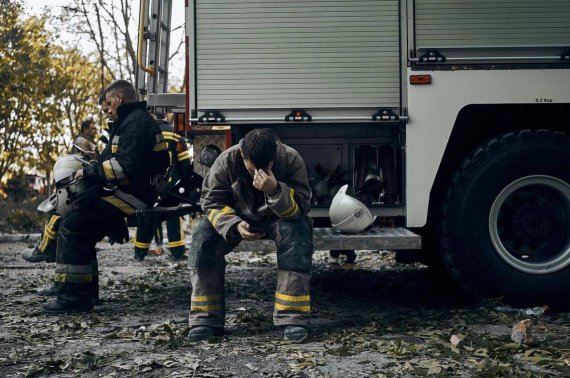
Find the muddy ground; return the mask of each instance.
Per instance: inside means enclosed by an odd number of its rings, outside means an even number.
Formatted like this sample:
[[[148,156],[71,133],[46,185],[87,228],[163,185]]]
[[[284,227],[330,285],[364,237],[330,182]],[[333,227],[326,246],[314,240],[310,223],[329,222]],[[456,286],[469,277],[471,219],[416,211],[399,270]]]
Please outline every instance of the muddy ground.
[[[26,243],[0,243],[0,377],[52,375],[58,376],[107,377],[139,376],[152,377],[242,377],[261,376],[278,377],[451,376],[472,377],[523,376],[570,376],[570,314],[551,312],[538,316],[525,314],[518,310],[505,311],[499,301],[475,301],[468,299],[422,265],[397,265],[391,252],[361,251],[355,264],[343,264],[343,258],[335,260],[325,251],[315,251],[312,287],[313,310],[311,336],[304,344],[292,344],[281,340],[271,321],[275,281],[275,253],[235,252],[228,257],[227,278],[228,310],[227,335],[213,342],[192,343],[185,340],[187,317],[191,290],[185,262],[172,262],[167,255],[149,257],[141,263],[132,260],[132,245],[112,246],[106,243],[99,243],[99,255],[103,304],[90,314],[54,316],[41,314],[40,306],[47,299],[34,295],[37,290],[48,285],[55,264],[29,264],[18,256]],[[511,340],[511,326],[528,317],[532,321],[534,341],[527,345],[518,345]]]

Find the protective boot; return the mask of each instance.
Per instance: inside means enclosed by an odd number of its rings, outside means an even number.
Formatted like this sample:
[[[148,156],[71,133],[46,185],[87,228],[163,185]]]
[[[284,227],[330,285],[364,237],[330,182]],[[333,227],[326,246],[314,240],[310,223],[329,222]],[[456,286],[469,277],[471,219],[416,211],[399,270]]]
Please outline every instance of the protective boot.
[[[41,307],[45,313],[57,314],[76,313],[84,313],[92,311],[94,306],[92,302],[82,303],[78,303],[64,302],[57,299],[46,303]]]
[[[182,247],[170,248],[169,247],[170,258],[175,261],[179,261],[184,259],[186,257],[185,254],[185,249],[183,245]]]
[[[28,248],[23,251],[21,255],[24,260],[30,262],[34,263],[39,262],[55,262],[56,258],[55,249],[53,248],[48,248],[43,252],[39,250],[38,245],[33,248]]]
[[[289,341],[297,343],[303,342],[308,336],[308,331],[305,327],[301,326],[287,325],[289,326],[285,326],[284,331],[284,339],[285,341]]]
[[[224,329],[219,327],[199,326],[195,326],[188,332],[187,338],[189,341],[196,342],[212,339],[212,338],[222,336],[224,333]]]
[[[137,261],[144,261],[144,260],[148,253],[148,250],[138,249],[140,248],[135,248],[133,259]]]
[[[56,296],[56,290],[55,285],[53,282],[50,286],[46,287],[43,288],[37,291],[37,293],[39,296],[43,296],[47,297]]]

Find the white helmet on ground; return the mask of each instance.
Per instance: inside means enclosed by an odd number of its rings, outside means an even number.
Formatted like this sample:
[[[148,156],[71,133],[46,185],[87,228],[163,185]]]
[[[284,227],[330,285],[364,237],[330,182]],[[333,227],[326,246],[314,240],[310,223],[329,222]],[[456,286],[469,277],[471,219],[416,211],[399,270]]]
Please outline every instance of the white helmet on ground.
[[[373,223],[375,219],[368,208],[360,201],[346,194],[346,191],[349,185],[343,185],[333,198],[329,211],[329,216],[331,220],[332,226],[335,230],[346,233],[357,233],[365,230]]]

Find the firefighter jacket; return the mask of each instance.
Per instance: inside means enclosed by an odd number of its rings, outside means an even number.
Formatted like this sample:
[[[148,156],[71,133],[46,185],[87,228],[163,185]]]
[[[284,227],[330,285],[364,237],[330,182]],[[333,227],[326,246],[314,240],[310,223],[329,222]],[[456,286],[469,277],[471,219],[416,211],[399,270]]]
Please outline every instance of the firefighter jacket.
[[[81,134],[74,140],[74,145],[76,145],[80,148],[85,151],[96,151],[97,149],[96,141],[87,135],[83,134]]]
[[[243,220],[251,224],[265,224],[280,219],[298,219],[306,216],[310,209],[311,190],[308,181],[306,165],[296,150],[288,146],[278,142],[276,158],[273,164],[272,171],[278,183],[279,189],[277,194],[272,197],[258,190],[253,187],[252,178],[245,167],[238,144],[224,151],[215,161],[213,165],[206,175],[203,182],[201,200],[202,209],[217,232],[228,242],[236,242],[242,239],[235,226]]]
[[[156,122],[146,111],[146,102],[134,102],[121,105],[117,111],[118,119],[114,124],[109,138],[109,142],[101,153],[98,161],[87,166],[84,170],[84,175],[88,183],[96,184],[101,186],[116,185],[117,189],[111,195],[107,195],[103,192],[102,199],[117,207],[127,215],[132,215],[139,209],[152,205],[156,197],[156,183],[162,179],[168,166],[169,158],[166,143],[163,139],[160,129]]]
[[[190,152],[185,139],[175,132],[173,127],[171,124],[164,121],[158,121],[158,125],[161,131],[163,140],[166,142],[169,155],[169,165],[166,177],[166,181],[164,190],[167,194],[177,186],[185,186],[185,189],[195,189],[183,184],[195,181],[192,163],[190,157]],[[178,203],[180,201],[174,201]]]
[[[91,138],[87,135],[81,134],[74,140],[74,149],[79,151],[83,155],[91,161],[99,159],[99,153],[96,142]]]

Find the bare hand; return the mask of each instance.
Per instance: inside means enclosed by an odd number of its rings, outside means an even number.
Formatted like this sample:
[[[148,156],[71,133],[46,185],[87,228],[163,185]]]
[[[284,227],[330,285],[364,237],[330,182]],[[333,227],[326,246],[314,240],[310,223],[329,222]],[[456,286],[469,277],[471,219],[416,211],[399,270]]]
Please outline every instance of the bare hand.
[[[83,175],[83,169],[78,169],[80,170],[76,171],[74,178],[77,179],[81,178]]]
[[[242,221],[237,225],[237,229],[240,234],[244,240],[252,241],[261,239],[266,235],[263,233],[257,233],[249,231],[249,225],[246,221]]]
[[[257,189],[261,191],[270,195],[276,195],[278,188],[278,184],[276,179],[271,170],[265,171],[261,169],[256,169],[253,179],[253,186]]]

